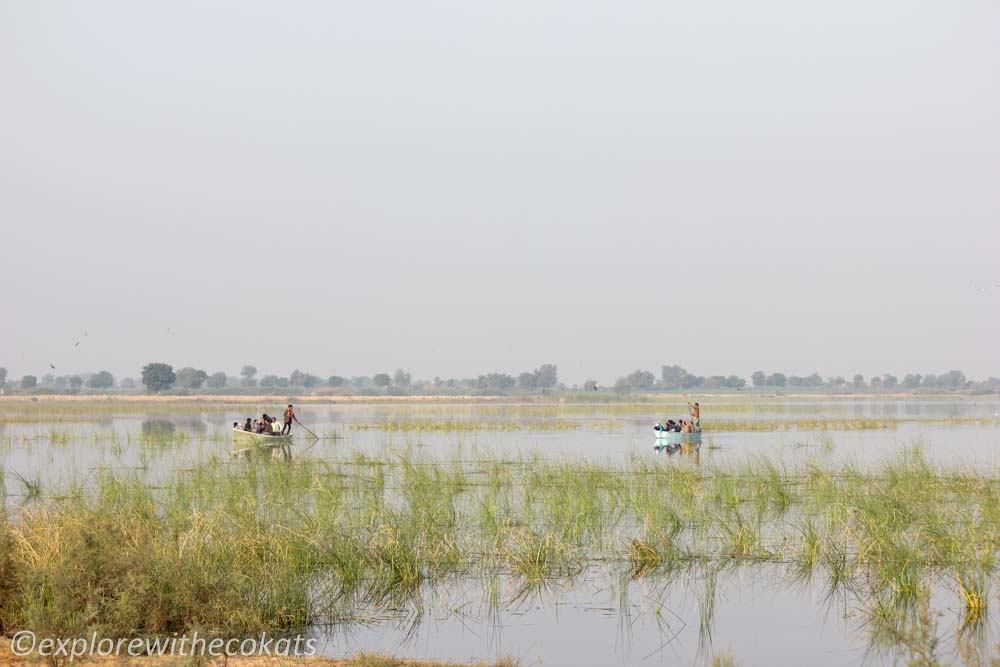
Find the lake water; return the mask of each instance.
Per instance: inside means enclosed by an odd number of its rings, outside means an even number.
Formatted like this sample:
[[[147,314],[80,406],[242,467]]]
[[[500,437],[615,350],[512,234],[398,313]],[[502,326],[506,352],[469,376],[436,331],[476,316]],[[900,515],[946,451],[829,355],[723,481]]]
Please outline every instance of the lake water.
[[[573,580],[517,599],[515,582],[502,581],[500,608],[486,604],[480,582],[457,580],[425,590],[422,609],[370,610],[366,621],[313,630],[329,656],[374,651],[415,658],[482,659],[513,655],[525,665],[600,665],[703,664],[714,654],[730,651],[738,665],[804,665],[891,664],[906,657],[874,643],[859,605],[844,595],[828,597],[824,580],[802,582],[778,564],[733,566],[714,575],[711,588],[702,572],[667,581],[653,578],[630,582],[594,566]],[[793,463],[811,460],[873,467],[916,445],[936,464],[1000,472],[1000,399],[958,400],[772,400],[742,403],[703,401],[704,443],[697,457],[657,456],[662,465],[720,466],[758,457]],[[428,457],[446,459],[536,453],[546,458],[577,458],[612,463],[633,456],[652,456],[654,422],[683,416],[677,407],[600,405],[552,407],[462,404],[398,404],[301,405],[298,416],[311,430],[337,439],[297,440],[291,449],[296,460],[340,459],[354,451],[383,457],[398,449],[415,449]],[[22,502],[19,478],[38,479],[44,489],[87,478],[97,469],[142,469],[153,479],[209,459],[231,459],[231,424],[250,415],[250,408],[235,406],[197,411],[185,406],[173,414],[162,406],[148,414],[108,411],[49,422],[0,423],[0,456],[9,503]],[[934,595],[940,635],[954,638],[943,643],[939,656],[950,662],[972,664],[967,656],[998,656],[993,621],[986,622],[974,637],[960,637],[960,608],[954,592],[943,586]],[[892,428],[866,430],[710,431],[711,419],[780,423],[797,420],[837,420],[864,418],[891,420]],[[449,420],[464,424],[484,424],[484,430],[438,431],[387,431],[357,426]],[[173,433],[171,444],[156,444],[142,434]],[[545,419],[567,422],[565,427],[551,430],[532,427]],[[519,430],[496,430],[498,424],[517,424]],[[260,406],[260,410],[279,412],[281,406]],[[983,418],[981,423],[948,422]],[[710,623],[701,622],[710,605]]]

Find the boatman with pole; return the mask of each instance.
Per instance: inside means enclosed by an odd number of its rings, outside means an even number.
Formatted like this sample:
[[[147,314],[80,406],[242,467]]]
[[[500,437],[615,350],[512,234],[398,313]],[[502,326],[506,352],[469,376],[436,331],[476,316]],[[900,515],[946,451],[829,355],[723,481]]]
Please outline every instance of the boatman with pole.
[[[696,432],[701,432],[700,417],[700,406],[698,402],[693,403],[693,404],[689,402],[688,405],[693,427]]]
[[[293,405],[289,404],[284,412],[284,424],[281,433],[283,435],[287,434],[291,434],[291,428],[292,422],[296,417],[293,409]]]

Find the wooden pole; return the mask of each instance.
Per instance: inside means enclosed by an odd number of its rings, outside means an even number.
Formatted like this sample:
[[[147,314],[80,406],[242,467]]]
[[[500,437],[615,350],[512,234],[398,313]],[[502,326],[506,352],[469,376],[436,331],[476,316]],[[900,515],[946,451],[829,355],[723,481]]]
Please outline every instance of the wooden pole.
[[[317,439],[319,439],[320,438],[303,424],[299,420],[297,416],[293,417],[296,423],[297,423],[312,436]]]

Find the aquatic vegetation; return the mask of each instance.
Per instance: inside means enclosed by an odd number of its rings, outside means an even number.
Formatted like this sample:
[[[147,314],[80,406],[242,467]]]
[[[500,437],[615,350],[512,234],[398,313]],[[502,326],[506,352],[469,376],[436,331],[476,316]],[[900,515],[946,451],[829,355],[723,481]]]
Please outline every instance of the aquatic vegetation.
[[[13,475],[22,491],[21,496],[26,501],[34,500],[41,497],[42,486],[40,477],[37,472],[33,473],[30,477],[14,471]]]
[[[731,649],[729,649],[724,653],[717,653],[712,656],[710,663],[711,667],[737,667],[737,663],[734,658]]]
[[[932,577],[949,573],[969,615],[986,611],[1000,534],[1000,506],[996,479],[984,473],[935,468],[916,450],[872,472],[812,465],[790,468],[767,460],[716,469],[663,465],[641,456],[619,466],[525,458],[435,461],[404,451],[385,461],[355,451],[340,459],[264,466],[209,463],[186,470],[157,485],[144,481],[141,473],[100,472],[85,490],[43,489],[38,481],[13,474],[33,504],[11,511],[4,538],[15,545],[4,554],[15,567],[3,623],[78,631],[85,617],[108,633],[134,632],[135,606],[155,595],[159,605],[148,613],[142,631],[163,632],[191,626],[243,632],[334,620],[357,605],[413,599],[425,585],[456,574],[489,577],[506,572],[533,586],[570,578],[602,563],[623,563],[630,578],[646,578],[696,564],[727,563],[734,559],[793,564],[805,576],[821,575],[835,587],[854,588],[888,608],[914,606]],[[213,589],[213,602],[204,597],[205,585]]]
[[[583,427],[581,423],[557,419],[522,421],[502,420],[412,419],[408,420],[398,419],[391,419],[367,423],[356,422],[348,424],[348,428],[355,430],[377,430],[389,432],[458,432],[539,430],[543,431],[562,430],[573,430]]]
[[[496,662],[484,663],[479,662],[473,663],[461,663],[430,661],[416,661],[408,659],[401,659],[388,656],[363,654],[343,661],[342,667],[516,667],[519,663],[511,658],[504,658]],[[338,666],[342,663],[338,661]]]

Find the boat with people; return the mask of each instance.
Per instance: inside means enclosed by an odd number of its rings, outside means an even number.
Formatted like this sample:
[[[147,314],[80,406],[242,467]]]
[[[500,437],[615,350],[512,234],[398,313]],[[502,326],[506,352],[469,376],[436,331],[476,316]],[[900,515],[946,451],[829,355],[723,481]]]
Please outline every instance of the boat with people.
[[[675,451],[679,449],[699,448],[702,440],[702,432],[700,418],[700,403],[688,403],[690,415],[690,420],[680,419],[676,421],[668,419],[663,422],[657,422],[653,427],[656,434],[654,446],[655,451]]]
[[[664,430],[657,430],[654,447],[657,451],[670,448],[676,448],[686,446],[700,446],[702,439],[702,434],[700,431],[688,433],[684,433]]]
[[[292,441],[290,422],[295,417],[290,404],[286,413],[286,423],[282,423],[277,418],[264,413],[260,419],[247,418],[244,424],[233,422],[233,434],[234,442],[233,455],[249,457],[253,453],[261,453],[270,454],[274,457],[282,456],[287,459],[291,458],[290,451],[290,445]]]
[[[700,443],[702,439],[702,431],[686,433],[662,430],[656,430],[656,442],[658,445],[665,444]]]

